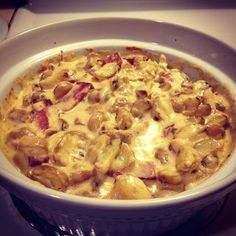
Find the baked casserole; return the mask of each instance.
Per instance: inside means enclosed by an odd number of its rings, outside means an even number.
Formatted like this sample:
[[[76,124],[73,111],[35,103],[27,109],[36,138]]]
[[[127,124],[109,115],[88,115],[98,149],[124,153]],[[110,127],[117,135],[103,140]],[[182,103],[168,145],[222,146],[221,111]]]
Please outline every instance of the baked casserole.
[[[39,184],[57,190],[76,195],[99,198],[120,199],[148,199],[168,196],[176,194],[193,187],[212,175],[222,166],[233,150],[234,144],[234,102],[227,89],[198,68],[202,74],[201,78],[193,79],[184,72],[184,62],[172,63],[164,54],[155,54],[133,47],[129,47],[122,51],[87,49],[84,54],[75,52],[63,53],[40,64],[40,66],[29,71],[15,81],[0,110],[0,124],[1,128],[0,145],[7,158],[24,174]]]

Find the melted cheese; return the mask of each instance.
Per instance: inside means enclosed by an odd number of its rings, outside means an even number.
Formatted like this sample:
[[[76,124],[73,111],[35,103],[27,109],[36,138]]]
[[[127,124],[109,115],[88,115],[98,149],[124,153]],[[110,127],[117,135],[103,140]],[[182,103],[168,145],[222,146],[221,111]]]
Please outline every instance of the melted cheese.
[[[165,191],[178,192],[190,187],[201,181],[217,170],[232,151],[232,128],[231,99],[225,94],[219,91],[214,92],[209,84],[202,80],[192,81],[188,76],[178,69],[167,69],[168,62],[165,56],[161,55],[159,61],[138,54],[123,55],[118,53],[92,52],[85,56],[77,55],[65,55],[59,59],[46,61],[46,68],[19,79],[15,84],[22,89],[10,93],[1,110],[1,147],[9,159],[14,162],[14,156],[25,151],[19,141],[25,134],[12,134],[22,128],[30,129],[31,134],[46,141],[45,147],[48,152],[48,158],[32,157],[24,157],[29,159],[28,171],[33,173],[35,166],[30,161],[42,166],[47,165],[52,166],[64,173],[69,183],[66,187],[68,193],[103,198],[122,197],[122,194],[112,193],[118,188],[113,188],[116,183],[117,175],[132,175],[134,178],[125,178],[121,181],[133,181],[127,184],[146,187],[154,197],[165,195]],[[55,94],[55,89],[63,81],[67,81],[73,88],[59,99]],[[216,148],[205,156],[201,156],[204,145],[209,145],[209,140],[217,143]],[[214,128],[209,122],[217,116],[221,116]],[[206,156],[213,156],[210,160],[217,160],[216,166],[206,161]],[[85,162],[83,167],[76,164],[78,160]],[[27,147],[33,148],[37,144],[29,143]],[[206,111],[199,111],[201,105],[205,106]],[[126,182],[121,182],[121,186],[127,188]],[[117,172],[110,168],[118,165]],[[179,102],[178,107],[174,107],[174,102]],[[142,179],[146,185],[135,179]],[[62,140],[67,134],[67,142]],[[24,121],[24,115],[30,119]],[[191,153],[190,157],[186,157],[186,153]],[[92,93],[97,97],[91,99]],[[69,143],[70,135],[74,135]],[[60,153],[68,153],[61,157]],[[122,147],[122,143],[128,143]],[[91,171],[91,163],[94,169]],[[52,183],[52,188],[56,188]],[[112,165],[115,160],[116,164]]]

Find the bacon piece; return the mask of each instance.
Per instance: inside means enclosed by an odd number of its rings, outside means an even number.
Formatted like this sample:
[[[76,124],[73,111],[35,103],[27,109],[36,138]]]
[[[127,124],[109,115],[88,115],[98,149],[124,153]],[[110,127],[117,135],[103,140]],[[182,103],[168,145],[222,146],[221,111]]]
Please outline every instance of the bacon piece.
[[[43,109],[38,111],[34,111],[34,117],[37,123],[41,129],[45,130],[49,128],[49,125],[47,113],[47,109],[45,108]]]
[[[56,105],[60,110],[65,111],[71,110],[74,107],[81,101],[83,100],[83,99],[88,93],[92,88],[93,90],[93,85],[90,83],[82,82],[78,82],[78,83],[74,85],[72,89],[63,97],[59,101]]]
[[[75,92],[73,97],[75,98],[77,102],[79,102],[87,95],[91,88],[92,90],[93,86],[91,83],[80,82],[79,85],[78,90]]]
[[[115,52],[115,53],[106,57],[102,62],[102,66],[108,63],[116,62],[120,69],[122,62],[122,60],[119,53],[117,52]]]

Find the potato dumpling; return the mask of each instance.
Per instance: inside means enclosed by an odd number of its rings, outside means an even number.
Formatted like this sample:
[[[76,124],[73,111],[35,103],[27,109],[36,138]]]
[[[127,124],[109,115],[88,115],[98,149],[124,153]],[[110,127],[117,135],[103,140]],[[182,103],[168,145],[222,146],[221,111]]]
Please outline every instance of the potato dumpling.
[[[81,160],[79,160],[73,165],[72,170],[70,176],[70,181],[71,179],[72,183],[78,183],[82,182],[87,179],[88,179],[94,175],[94,165],[87,161]]]
[[[134,153],[128,144],[124,143],[122,143],[120,147],[119,153],[117,155],[113,161],[112,161],[110,169],[112,171],[120,171],[128,167],[134,163],[135,161],[135,157]]]
[[[54,152],[54,156],[56,163],[61,164],[59,165],[65,166],[69,164],[73,159],[80,159],[84,157],[84,151],[86,147],[86,143],[87,139],[86,135],[80,132],[67,132],[61,139],[55,148]]]
[[[159,177],[160,181],[166,183],[176,185],[181,183],[182,182],[182,178],[181,174],[174,170],[170,169],[164,169],[159,172]]]
[[[136,177],[129,175],[120,175],[122,176],[118,176],[116,180],[112,192],[113,190],[113,198],[118,199],[149,199],[153,197],[142,180]]]
[[[55,168],[55,167],[47,165],[41,165],[39,166],[34,167],[28,172],[28,176],[32,179],[39,182],[45,186],[49,188],[51,188],[57,190],[65,191],[68,186],[69,183],[67,175],[63,172],[58,169]]]

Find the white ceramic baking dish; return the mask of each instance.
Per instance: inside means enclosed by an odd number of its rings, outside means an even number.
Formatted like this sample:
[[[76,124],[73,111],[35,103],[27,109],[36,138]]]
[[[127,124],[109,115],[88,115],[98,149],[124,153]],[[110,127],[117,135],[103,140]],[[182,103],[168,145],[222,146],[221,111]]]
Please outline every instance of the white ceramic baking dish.
[[[7,93],[13,80],[27,69],[48,57],[60,53],[60,50],[66,51],[100,47],[109,48],[132,46],[142,47],[150,50],[162,52],[188,60],[203,67],[231,89],[235,97],[236,68],[235,64],[236,52],[231,48],[219,41],[208,36],[187,28],[167,23],[144,20],[117,18],[97,18],[99,19],[75,20],[49,25],[26,32],[4,42],[0,46],[0,97],[1,101]],[[38,213],[52,224],[61,226],[77,235],[156,235],[171,230],[187,220],[205,206],[223,197],[236,187],[236,155],[235,150],[220,171],[198,186],[182,193],[168,198],[147,200],[105,200],[74,196],[59,192],[36,185],[30,180],[17,171],[0,152],[0,183],[9,191],[23,200]]]

